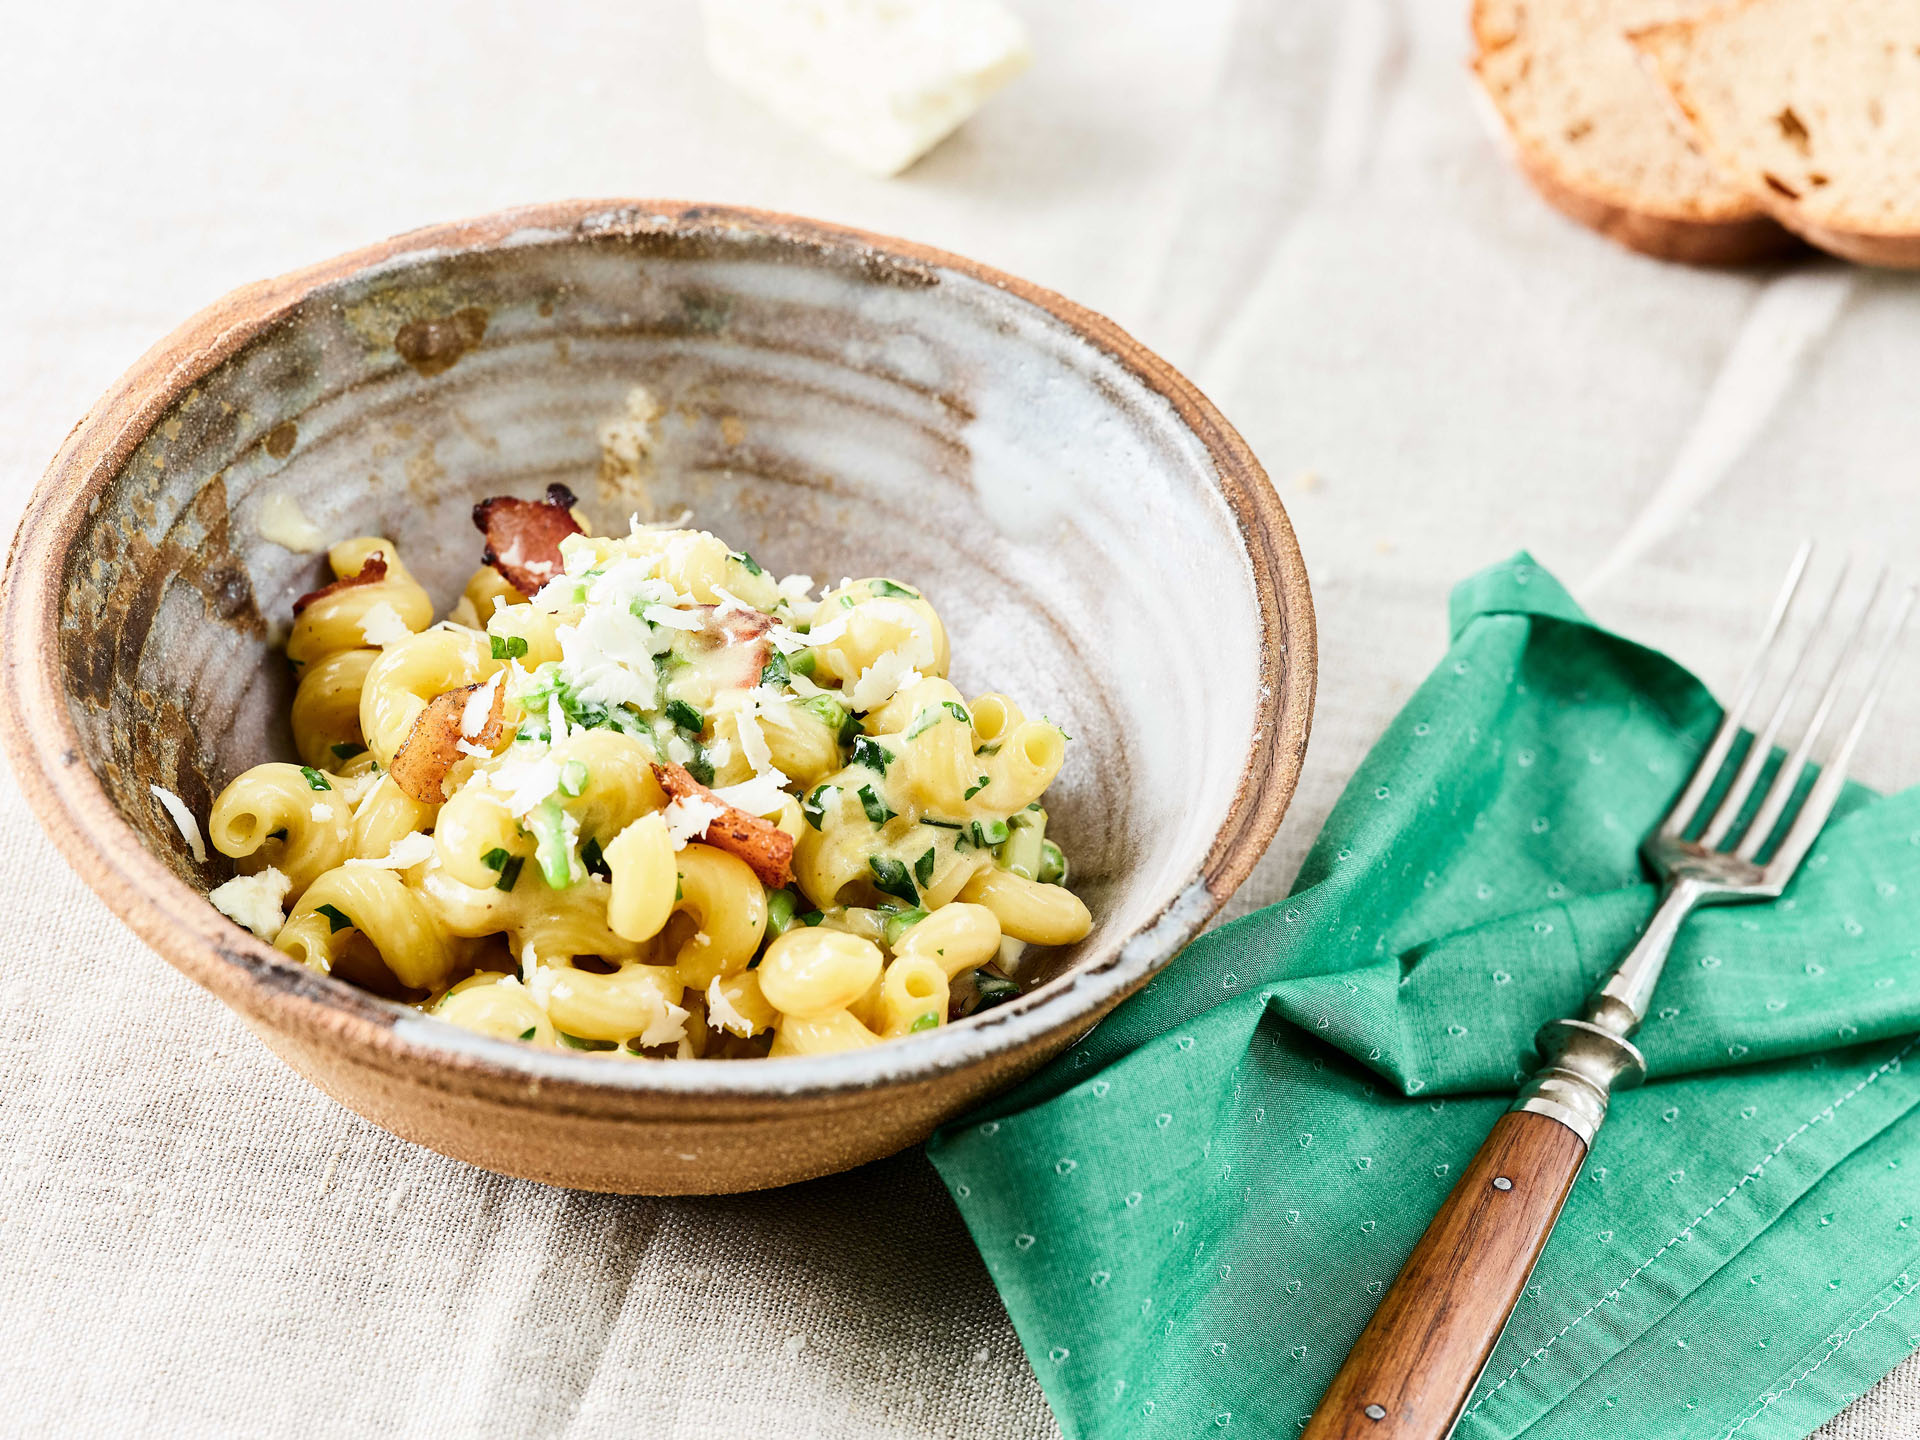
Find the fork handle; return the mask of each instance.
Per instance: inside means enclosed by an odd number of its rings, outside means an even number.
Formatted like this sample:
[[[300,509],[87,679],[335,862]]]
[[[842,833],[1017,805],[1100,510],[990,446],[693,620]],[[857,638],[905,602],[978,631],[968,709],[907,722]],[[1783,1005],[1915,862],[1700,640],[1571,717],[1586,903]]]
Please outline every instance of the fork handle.
[[[1547,1115],[1515,1110],[1501,1116],[1415,1248],[1302,1433],[1305,1440],[1441,1440],[1451,1432],[1527,1282],[1587,1154],[1587,1142],[1569,1126]]]

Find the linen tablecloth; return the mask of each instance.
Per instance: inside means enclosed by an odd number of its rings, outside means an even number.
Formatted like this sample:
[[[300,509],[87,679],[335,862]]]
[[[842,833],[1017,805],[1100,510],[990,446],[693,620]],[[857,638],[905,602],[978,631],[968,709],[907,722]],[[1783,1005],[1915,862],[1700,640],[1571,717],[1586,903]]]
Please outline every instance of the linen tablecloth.
[[[674,3],[260,7],[195,0],[163,9],[88,1],[10,13],[0,122],[0,522],[10,527],[44,463],[85,408],[143,348],[225,289],[415,225],[558,195],[667,195],[766,205],[912,236],[1017,272],[1107,313],[1198,379],[1261,454],[1297,524],[1315,585],[1323,661],[1314,742],[1293,812],[1229,915],[1280,897],[1347,775],[1442,649],[1445,592],[1462,574],[1524,546],[1566,579],[1599,620],[1673,653],[1724,691],[1781,566],[1802,534],[1902,557],[1918,553],[1920,286],[1824,263],[1728,275],[1634,258],[1560,219],[1527,191],[1482,128],[1465,74],[1464,0],[1057,0],[1024,2],[1038,63],[952,141],[899,181],[857,176],[725,89],[703,68],[693,7]],[[478,1172],[394,1140],[313,1092],[113,919],[45,843],[9,778],[0,782],[0,848],[10,899],[0,965],[0,1433],[287,1434],[1047,1437],[1054,1427],[987,1277],[942,1189],[918,1154],[768,1196],[654,1202],[555,1191]],[[1920,779],[1920,666],[1907,667],[1856,769],[1881,788]],[[1821,1433],[1847,1438],[1920,1432],[1920,1366],[1910,1361]]]

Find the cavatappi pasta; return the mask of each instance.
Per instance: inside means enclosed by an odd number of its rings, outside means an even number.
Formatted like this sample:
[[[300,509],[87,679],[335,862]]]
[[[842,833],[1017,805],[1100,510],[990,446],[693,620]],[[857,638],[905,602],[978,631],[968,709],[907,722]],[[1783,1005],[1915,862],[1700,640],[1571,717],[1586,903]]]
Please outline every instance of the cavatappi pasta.
[[[295,958],[471,1030],[530,1044],[653,1058],[738,1058],[815,1054],[863,1047],[938,1027],[1017,994],[1023,947],[1071,944],[1090,930],[1042,801],[1065,756],[1065,732],[998,693],[966,697],[949,681],[947,632],[920,591],[886,577],[844,581],[816,599],[807,576],[777,580],[706,532],[634,527],[626,538],[588,536],[563,490],[548,502],[492,501],[477,510],[489,557],[441,623],[389,539],[353,538],[329,552],[335,584],[302,599],[286,650],[299,678],[291,720],[301,764],[261,764],[237,777],[214,802],[208,838],[238,871],[212,902]]]

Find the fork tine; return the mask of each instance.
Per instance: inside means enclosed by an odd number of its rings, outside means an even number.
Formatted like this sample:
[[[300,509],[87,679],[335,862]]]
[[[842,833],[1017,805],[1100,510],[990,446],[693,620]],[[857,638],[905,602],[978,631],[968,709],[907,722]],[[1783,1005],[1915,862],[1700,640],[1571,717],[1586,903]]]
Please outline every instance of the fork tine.
[[[1797,743],[1778,769],[1736,853],[1737,858],[1752,860],[1768,839],[1803,777],[1810,755],[1856,665],[1861,643],[1888,577],[1885,568],[1880,573],[1859,616],[1834,659],[1827,681]]]
[[[1718,774],[1737,737],[1747,708],[1753,701],[1770,666],[1772,651],[1807,568],[1813,548],[1811,542],[1803,542],[1795,555],[1762,634],[1761,641],[1732,702],[1688,782],[1657,832],[1665,838],[1678,839],[1692,825],[1700,804]]]
[[[1892,667],[1892,659],[1915,606],[1916,590],[1905,590],[1891,625],[1873,661],[1868,682],[1849,727],[1822,770],[1766,868],[1769,881],[1781,880],[1795,871],[1828,818],[1843,787],[1852,754],[1866,726]]]
[[[1844,563],[1820,613],[1803,640],[1776,703],[1764,726],[1755,736],[1718,807],[1698,841],[1707,849],[1717,849],[1738,819],[1770,755],[1775,742],[1801,692],[1801,680],[1832,618],[1851,566]]]

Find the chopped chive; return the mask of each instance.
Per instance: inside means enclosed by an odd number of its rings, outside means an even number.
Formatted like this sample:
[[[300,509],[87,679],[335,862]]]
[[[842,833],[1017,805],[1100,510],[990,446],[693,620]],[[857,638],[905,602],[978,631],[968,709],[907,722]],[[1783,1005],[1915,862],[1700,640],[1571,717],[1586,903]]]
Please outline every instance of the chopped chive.
[[[482,857],[482,863],[497,872],[502,871],[512,857],[509,851],[500,847],[496,847],[486,852]]]
[[[514,888],[524,864],[524,857],[510,856],[501,867],[500,877],[494,888],[504,892],[511,892]]]
[[[537,1032],[537,1027],[529,1027],[518,1035],[518,1039],[524,1042],[532,1040],[535,1036]]]
[[[939,722],[942,718],[939,708],[930,706],[921,710],[905,733],[905,738],[911,741]]]
[[[813,649],[805,649],[787,659],[788,668],[793,673],[811,677],[815,672],[817,664],[817,657]]]
[[[996,742],[989,745],[981,747],[974,752],[978,755],[991,757],[998,754],[1002,747],[1001,742]]]
[[[896,816],[896,812],[891,811],[870,784],[859,788],[856,793],[869,820],[876,826],[883,825]]]
[[[525,657],[528,652],[528,643],[526,637],[514,635],[502,636],[494,635],[490,637],[490,657],[499,660]]]
[[[338,908],[330,904],[322,904],[315,907],[316,912],[326,917],[330,926],[330,933],[337,933],[343,929],[354,928],[354,921]]]
[[[976,970],[975,983],[979,999],[974,1013],[980,1012],[1016,998],[1020,993],[1019,985],[1008,979]]]
[[[765,573],[763,569],[751,555],[743,551],[729,552],[729,558],[740,564],[752,575],[759,576]]]
[[[849,711],[832,695],[819,695],[808,698],[802,706],[838,733],[843,729],[849,718]]]
[[[768,892],[766,931],[771,936],[776,937],[782,934],[792,925],[797,907],[797,898],[792,890],[783,888]]]
[[[816,909],[799,916],[797,923],[810,928],[818,927],[825,918],[823,912]]]
[[[787,684],[791,678],[787,657],[775,649],[761,671],[760,684],[764,686],[774,686]]]
[[[895,857],[875,855],[869,857],[868,864],[873,876],[875,888],[882,892],[904,900],[911,905],[918,905],[919,894],[905,865]]]
[[[583,762],[576,760],[569,760],[561,767],[558,781],[560,790],[569,797],[577,797],[582,794],[590,778],[588,768]]]
[[[565,825],[565,814],[554,797],[550,796],[532,809],[527,818],[527,827],[536,839],[535,859],[549,888],[557,891],[568,888],[574,880],[571,848]]]
[[[915,879],[922,888],[931,882],[936,860],[936,849],[930,846],[916,861],[914,867]]]
[[[330,791],[332,787],[329,780],[324,773],[313,767],[302,765],[300,771],[310,788],[315,791]]]
[[[563,1031],[555,1031],[559,1038],[569,1048],[585,1051],[610,1051],[620,1048],[615,1042],[609,1041],[587,1039],[575,1036]]]
[[[580,851],[582,863],[589,873],[604,879],[611,879],[611,871],[604,858],[603,847],[597,837],[591,837],[583,843]]]
[[[840,603],[842,607],[850,609],[854,607],[854,602],[851,596],[845,595],[840,596]]]
[[[1041,805],[1037,800],[1028,804],[1025,808],[1030,811],[1039,812],[1043,809]]]
[[[696,708],[684,700],[676,699],[668,702],[665,708],[666,717],[678,727],[697,734],[704,730],[706,722],[704,715]]]
[[[915,1018],[909,1028],[910,1032],[919,1032],[937,1027],[941,1024],[939,1015],[934,1012],[927,1012]]]
[[[889,950],[896,950],[908,929],[927,918],[928,911],[917,907],[912,909],[891,914],[885,923],[885,937]]]
[[[880,596],[920,599],[919,593],[888,579],[881,578],[870,581],[869,587],[872,594]]]
[[[675,898],[676,902],[684,900],[683,876],[676,872],[676,889]]]
[[[947,711],[963,724],[971,726],[973,722],[969,711],[960,702],[950,701],[940,702]]]
[[[889,763],[895,758],[893,753],[868,736],[861,734],[854,739],[851,750],[850,763],[868,768],[884,774]]]
[[[989,820],[984,822],[976,820],[971,824],[971,837],[974,845],[982,849],[990,849],[1005,842],[1011,833],[1006,822],[999,820]]]
[[[963,798],[970,799],[990,784],[990,776],[981,775],[973,786],[963,791]]]
[[[941,820],[923,816],[919,819],[919,824],[940,828],[959,831],[964,828],[961,823]]]
[[[1046,840],[1041,845],[1041,863],[1036,879],[1042,883],[1063,885],[1067,883],[1068,863],[1061,848],[1054,841]]]
[[[338,760],[349,760],[358,755],[364,753],[366,748],[363,744],[352,742],[341,742],[330,746],[331,752]]]
[[[824,795],[838,788],[823,784],[815,788],[801,803],[803,815],[810,826],[817,831],[823,828],[825,810]]]

